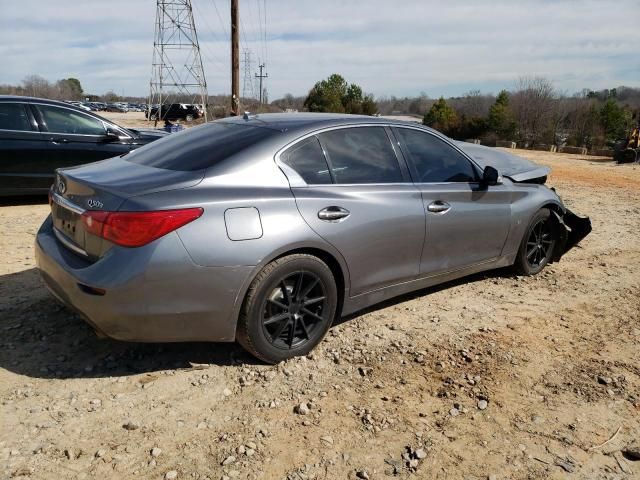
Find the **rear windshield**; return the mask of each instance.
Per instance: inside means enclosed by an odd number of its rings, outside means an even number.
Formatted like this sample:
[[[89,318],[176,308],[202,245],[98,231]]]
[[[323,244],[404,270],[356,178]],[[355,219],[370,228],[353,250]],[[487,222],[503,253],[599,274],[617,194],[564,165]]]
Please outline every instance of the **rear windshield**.
[[[157,168],[182,171],[193,171],[206,169],[239,152],[279,132],[267,128],[215,122],[188,129],[183,132],[171,134],[161,139],[144,146],[126,155],[124,159],[134,163]]]

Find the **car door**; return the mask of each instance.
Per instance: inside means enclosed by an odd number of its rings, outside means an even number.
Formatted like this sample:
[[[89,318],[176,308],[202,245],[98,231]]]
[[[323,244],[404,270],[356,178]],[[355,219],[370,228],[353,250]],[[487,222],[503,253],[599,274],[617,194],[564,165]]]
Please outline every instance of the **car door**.
[[[41,162],[40,151],[44,140],[33,117],[25,104],[18,102],[0,102],[0,190],[6,194],[32,193],[39,189],[45,189],[49,187],[51,182],[43,180],[38,174],[39,167]]]
[[[301,180],[291,182],[298,209],[309,226],[320,236],[335,247],[346,260],[351,278],[350,293],[353,296],[417,277],[425,229],[424,212],[420,193],[410,181],[406,167],[402,165],[389,138],[387,128],[380,126],[351,126],[334,129],[310,136],[294,145],[279,157],[286,173],[300,176]]]
[[[478,167],[458,149],[445,139],[424,130],[407,127],[395,127],[393,131],[409,166],[414,181],[422,196],[426,221],[426,233],[420,268],[421,275],[438,274],[493,260],[501,255],[510,228],[511,210],[511,191],[507,185],[484,186],[480,181],[480,173]]]
[[[54,168],[46,171],[53,176],[53,171],[57,168],[68,167],[92,162],[116,156],[128,152],[131,148],[132,137],[117,129],[121,136],[113,135],[107,136],[107,125],[100,119],[76,110],[56,105],[33,104],[38,116],[45,136],[48,142],[48,157],[54,160]]]

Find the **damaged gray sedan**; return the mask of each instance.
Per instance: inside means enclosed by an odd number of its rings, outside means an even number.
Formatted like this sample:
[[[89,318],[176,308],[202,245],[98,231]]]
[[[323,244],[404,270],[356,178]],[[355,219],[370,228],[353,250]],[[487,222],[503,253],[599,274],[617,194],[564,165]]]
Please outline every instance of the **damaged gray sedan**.
[[[101,334],[125,341],[237,341],[255,356],[269,363],[308,353],[322,339],[335,319],[398,295],[485,270],[512,265],[519,274],[535,275],[590,233],[590,221],[569,211],[556,193],[545,185],[548,169],[501,151],[451,140],[433,130],[417,125],[370,117],[301,113],[256,115],[216,121],[172,135],[120,157],[78,167],[59,170],[50,194],[52,212],[36,236],[36,258],[45,283],[55,296],[86,319]]]

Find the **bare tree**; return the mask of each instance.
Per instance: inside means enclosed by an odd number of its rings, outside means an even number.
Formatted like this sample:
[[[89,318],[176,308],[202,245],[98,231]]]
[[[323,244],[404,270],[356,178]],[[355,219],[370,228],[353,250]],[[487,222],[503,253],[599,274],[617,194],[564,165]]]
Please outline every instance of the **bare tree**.
[[[54,90],[55,90],[47,80],[39,75],[34,74],[26,77],[22,80],[25,94],[30,96],[46,98],[56,98]]]
[[[577,146],[592,146],[594,137],[598,135],[598,115],[597,100],[588,97],[588,92],[584,92],[577,94],[568,99],[569,111],[567,118],[567,127],[570,134],[569,142]]]
[[[518,128],[518,133],[521,139],[533,146],[548,127],[551,120],[554,105],[555,91],[552,83],[548,79],[541,77],[520,77],[516,84],[516,88],[511,97],[511,103]]]
[[[557,95],[553,102],[549,120],[548,140],[550,144],[554,144],[558,146],[564,145],[569,135],[567,128],[568,117],[571,109],[570,100],[564,92]]]
[[[480,90],[471,90],[458,99],[453,99],[449,101],[461,116],[465,116],[468,118],[482,118],[487,116],[491,107],[495,100],[495,96],[488,94],[482,94]]]

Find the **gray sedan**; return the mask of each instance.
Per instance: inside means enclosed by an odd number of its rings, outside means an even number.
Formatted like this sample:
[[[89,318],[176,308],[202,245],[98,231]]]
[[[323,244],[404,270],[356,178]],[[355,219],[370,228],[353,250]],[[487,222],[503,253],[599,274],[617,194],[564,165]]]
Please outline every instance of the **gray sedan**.
[[[98,333],[121,340],[160,342],[191,341],[236,341],[266,363],[306,354],[321,341],[335,319],[395,296],[481,271],[510,266],[523,275],[537,274],[549,263],[555,261],[591,231],[590,221],[568,211],[556,193],[544,185],[548,169],[501,151],[453,141],[426,127],[372,117],[300,113],[247,116],[213,122],[175,134],[117,158],[59,171],[50,193],[52,212],[36,235],[36,259],[43,278],[51,293],[90,322]]]

